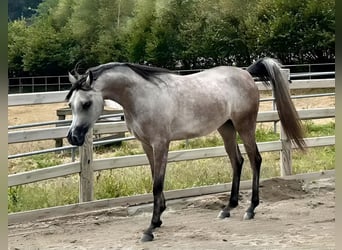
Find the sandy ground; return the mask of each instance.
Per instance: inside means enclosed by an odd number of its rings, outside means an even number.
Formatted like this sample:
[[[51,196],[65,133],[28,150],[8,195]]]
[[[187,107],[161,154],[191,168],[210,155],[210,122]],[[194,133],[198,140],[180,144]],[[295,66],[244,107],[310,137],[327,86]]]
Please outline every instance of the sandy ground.
[[[124,216],[114,212],[110,209],[102,212],[58,218],[21,224],[9,225],[8,245],[10,250],[57,249],[189,249],[321,249],[335,249],[335,178],[327,178],[303,183],[297,180],[285,180],[276,178],[261,183],[261,203],[257,209],[255,219],[248,221],[242,221],[243,214],[249,203],[250,191],[242,191],[239,207],[234,210],[231,217],[223,220],[217,218],[220,207],[227,202],[227,194],[211,195],[168,202],[168,208],[162,217],[163,226],[154,232],[155,239],[151,242],[145,243],[139,242],[143,230],[149,223],[151,216],[151,206],[147,205],[127,208],[130,215]]]

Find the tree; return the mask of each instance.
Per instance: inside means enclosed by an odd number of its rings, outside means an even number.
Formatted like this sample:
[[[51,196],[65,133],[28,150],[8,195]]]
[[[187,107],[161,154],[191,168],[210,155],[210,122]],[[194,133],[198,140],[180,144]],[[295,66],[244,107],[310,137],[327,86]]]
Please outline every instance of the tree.
[[[264,56],[272,56],[280,59],[284,64],[322,62],[335,61],[335,2],[331,0],[217,0],[95,0],[43,0],[37,8],[34,16],[29,19],[24,18],[8,23],[8,57],[9,71],[18,74],[50,74],[65,73],[79,61],[83,69],[102,63],[113,61],[130,61],[140,63],[147,63],[163,67],[172,68],[180,65],[184,68],[205,68],[224,64],[249,65],[253,59]],[[32,3],[40,0],[27,0]],[[18,4],[21,0],[13,1]]]
[[[150,27],[148,36],[146,38],[145,48],[147,56],[146,59],[149,63],[164,67],[173,68],[177,61],[181,60],[181,52],[184,48],[180,41],[180,25],[187,17],[191,11],[191,7],[195,1],[191,0],[184,1],[178,0],[166,0],[168,1],[157,0],[155,3],[155,8],[154,13]]]
[[[303,12],[303,23],[305,23],[307,32],[302,41],[301,46],[305,50],[302,50],[303,61],[310,62],[317,62],[321,63],[334,61],[335,57],[335,1],[329,0],[311,0],[313,1],[308,1],[306,7]]]
[[[65,74],[65,65],[70,65],[69,56],[69,48],[74,44],[69,34],[58,33],[51,24],[51,18],[49,17],[39,19],[34,25],[33,25],[28,28],[27,35],[26,47],[23,59],[23,66],[24,70],[29,72],[34,75]]]
[[[123,1],[119,0],[114,1],[110,0],[100,0],[99,3],[98,16],[99,24],[98,29],[102,31],[98,35],[98,40],[93,44],[91,49],[91,53],[97,55],[99,63],[105,63],[111,61],[126,61],[128,56],[127,55],[123,31],[127,21],[131,16],[133,11],[134,5],[134,0],[127,0]]]
[[[133,17],[127,21],[127,24],[124,30],[124,35],[126,42],[127,54],[129,61],[144,63],[148,57],[148,53],[146,49],[147,42],[151,34],[151,27],[155,20],[155,0],[141,0],[136,2],[133,12]]]
[[[312,0],[295,1],[271,0],[260,0],[255,10],[255,14],[249,17],[248,24],[248,30],[255,38],[254,45],[252,45],[256,51],[255,55],[268,55],[278,57],[282,62],[287,64],[296,62],[301,63],[308,62],[308,63],[328,61],[334,58],[335,37],[334,33],[335,21],[335,2],[332,0],[322,0],[324,1]]]
[[[22,20],[18,20],[8,23],[8,67],[9,75],[13,76],[14,75],[22,75],[23,73],[22,67],[23,61],[27,40],[27,26],[26,22],[23,18]]]

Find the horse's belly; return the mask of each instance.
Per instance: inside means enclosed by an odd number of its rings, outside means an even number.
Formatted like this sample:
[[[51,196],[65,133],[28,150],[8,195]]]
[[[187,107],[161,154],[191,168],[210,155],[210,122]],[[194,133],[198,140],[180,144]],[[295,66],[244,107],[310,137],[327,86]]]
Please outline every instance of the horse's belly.
[[[218,114],[208,113],[208,116],[205,117],[201,116],[189,116],[184,118],[178,117],[176,122],[173,122],[170,129],[171,133],[171,140],[176,140],[187,139],[206,135],[216,130],[221,126],[228,120],[229,120],[229,116],[222,114],[218,115]]]

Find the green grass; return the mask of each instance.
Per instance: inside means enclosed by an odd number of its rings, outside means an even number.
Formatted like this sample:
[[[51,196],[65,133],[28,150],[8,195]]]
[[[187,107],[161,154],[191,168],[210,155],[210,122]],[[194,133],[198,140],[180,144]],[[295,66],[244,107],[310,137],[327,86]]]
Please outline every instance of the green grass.
[[[45,181],[35,183],[12,187],[8,188],[8,212],[16,212],[36,209],[68,204],[77,203],[78,201],[78,177],[74,176],[70,176],[65,178],[63,177]]]
[[[330,122],[323,125],[320,125],[316,124],[310,120],[306,121],[305,120],[303,124],[304,126],[304,130],[306,134],[306,137],[317,137],[325,135],[326,136],[331,135],[335,135],[335,122]]]
[[[18,172],[22,172],[31,170],[44,168],[59,165],[63,163],[63,159],[64,155],[57,154],[53,153],[46,153],[48,154],[43,154],[35,155],[28,157],[20,158],[12,160],[9,161],[9,172],[10,174]],[[16,166],[14,167],[10,166],[12,165]]]
[[[55,206],[76,203],[78,202],[78,175],[71,176],[8,188],[8,212],[15,212]],[[227,157],[214,158],[179,162],[168,164],[165,181],[165,190],[181,189],[199,186],[230,182],[232,173]],[[111,198],[152,192],[152,185],[151,174],[149,166],[136,167],[108,170],[95,173],[95,199]],[[293,153],[293,174],[312,172],[323,170],[334,169],[335,165],[335,146],[326,146],[328,147],[309,148],[305,154],[296,150]],[[217,132],[207,136],[186,141],[172,142],[170,150],[192,149],[202,147],[210,147],[224,145]],[[52,154],[27,157],[22,162],[22,171],[43,168],[61,164],[63,155]],[[107,157],[139,154],[144,153],[139,143],[135,141],[126,141],[119,147],[100,148],[95,154],[108,154]],[[279,158],[279,152],[268,152],[262,153],[263,161],[261,171],[261,178],[268,178],[280,175]],[[320,125],[307,121],[304,125],[307,137],[335,135],[335,123],[331,122],[326,124]],[[257,142],[279,140],[279,134],[273,132],[273,128],[259,126],[256,134]],[[250,179],[252,175],[247,157],[244,156],[245,162],[242,174],[242,180]]]

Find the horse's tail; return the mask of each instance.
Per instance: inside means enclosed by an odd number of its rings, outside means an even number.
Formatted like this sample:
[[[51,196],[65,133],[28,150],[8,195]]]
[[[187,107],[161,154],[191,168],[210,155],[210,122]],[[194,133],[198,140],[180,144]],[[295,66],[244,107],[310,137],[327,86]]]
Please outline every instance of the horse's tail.
[[[248,67],[247,70],[252,76],[260,78],[266,86],[272,85],[274,91],[274,95],[279,117],[287,137],[294,141],[297,146],[303,151],[306,144],[303,138],[303,132],[302,125],[297,112],[291,99],[288,86],[288,80],[284,76],[281,71],[281,65],[274,59],[268,58],[264,58],[257,61]]]

